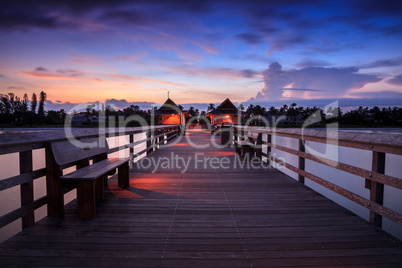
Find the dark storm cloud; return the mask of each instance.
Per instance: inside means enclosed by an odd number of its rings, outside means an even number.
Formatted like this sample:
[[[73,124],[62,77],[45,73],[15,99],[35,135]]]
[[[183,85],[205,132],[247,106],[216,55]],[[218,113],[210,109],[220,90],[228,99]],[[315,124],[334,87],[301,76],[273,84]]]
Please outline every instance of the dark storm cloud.
[[[351,1],[351,2],[356,9],[365,12],[377,14],[380,13],[384,15],[390,15],[399,17],[401,16],[402,6],[402,2],[399,0],[389,0],[385,1],[381,0],[366,0],[364,1]]]
[[[0,3],[0,29],[2,28],[7,30],[22,29],[34,27],[43,28],[55,28],[59,26],[59,22],[57,17],[53,15],[48,14],[39,8],[34,6],[31,4],[20,6],[16,3],[9,1],[9,3]]]
[[[105,12],[101,17],[101,19],[115,21],[127,24],[149,23],[150,23],[156,19],[151,17],[142,12],[131,10],[123,10],[125,11],[119,10],[114,10],[116,11]]]
[[[72,0],[64,1],[42,0],[30,1],[32,0],[15,0],[13,1],[4,1],[0,2],[0,29],[5,30],[24,30],[32,28],[41,28],[50,29],[63,28],[80,29],[79,23],[74,20],[67,20],[62,16],[67,15],[71,17],[94,16],[90,13],[98,13],[97,18],[101,21],[105,19],[114,21],[118,19],[123,22],[128,23],[136,23],[141,22],[145,23],[157,20],[169,13],[191,12],[201,14],[210,10],[211,1],[190,1],[172,0],[168,1],[160,0],[155,0],[151,1],[143,0],[132,1],[128,0],[116,0],[112,1],[106,0]]]

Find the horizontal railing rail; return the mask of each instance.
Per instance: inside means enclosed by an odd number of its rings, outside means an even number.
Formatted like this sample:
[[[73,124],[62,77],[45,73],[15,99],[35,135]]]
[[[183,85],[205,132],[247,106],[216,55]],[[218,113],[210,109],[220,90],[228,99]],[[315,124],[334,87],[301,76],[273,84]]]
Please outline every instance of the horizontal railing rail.
[[[21,206],[13,210],[8,212],[0,217],[0,228],[2,228],[18,219],[22,219],[22,228],[26,228],[36,222],[34,215],[35,210],[47,204],[47,197],[46,195],[34,200],[33,185],[34,180],[47,176],[48,167],[33,170],[33,150],[46,149],[49,143],[69,139],[64,129],[57,130],[29,131],[22,133],[6,133],[0,135],[0,155],[19,154],[19,175],[13,176],[0,180],[0,194],[6,190],[20,185],[20,194]],[[108,129],[100,131],[97,129],[72,129],[72,136],[77,139],[93,137],[99,137],[110,138],[124,136],[128,136],[130,143],[110,148],[107,154],[117,153],[123,150],[129,149],[129,154],[131,166],[133,168],[134,159],[144,154],[148,154],[155,150],[160,146],[170,141],[179,135],[182,129],[180,125],[162,125],[159,126],[124,128],[124,131],[117,129]],[[134,140],[134,134],[146,134],[146,137],[139,140]],[[145,143],[145,148],[137,153],[134,149],[135,147]],[[62,166],[65,169],[75,165]],[[65,193],[69,192],[72,189],[67,189]]]
[[[401,225],[402,225],[402,214],[383,206],[384,194],[384,185],[398,189],[402,189],[402,179],[397,178],[384,174],[385,158],[386,153],[398,155],[402,155],[402,135],[396,134],[386,134],[360,133],[324,130],[300,129],[275,129],[234,125],[233,140],[245,140],[247,131],[266,134],[266,140],[262,141],[260,146],[266,146],[267,153],[262,153],[262,156],[266,157],[268,163],[274,162],[294,172],[298,175],[298,181],[304,184],[304,179],[307,178],[316,183],[368,209],[370,222],[380,227],[382,226],[382,216]],[[369,170],[326,158],[306,152],[305,145],[307,141],[336,145],[342,147],[366,150],[372,152],[372,168]],[[365,187],[370,190],[370,199],[365,198],[351,191],[326,180],[326,179],[305,171],[305,161],[306,159],[361,177],[365,179]],[[275,158],[271,153],[273,148],[298,157],[298,167],[285,162],[281,159]],[[272,142],[274,136],[297,139],[299,144],[298,148],[289,148]]]

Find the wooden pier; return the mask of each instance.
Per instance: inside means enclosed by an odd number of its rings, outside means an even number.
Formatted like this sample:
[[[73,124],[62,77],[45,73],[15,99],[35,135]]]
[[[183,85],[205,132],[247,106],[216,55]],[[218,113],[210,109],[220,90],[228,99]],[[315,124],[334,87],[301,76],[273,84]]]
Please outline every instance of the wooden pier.
[[[65,218],[45,218],[0,245],[0,267],[191,267],[402,267],[402,243],[374,225],[365,221],[338,205],[275,169],[234,166],[235,156],[233,147],[217,149],[212,146],[196,149],[182,137],[174,146],[162,148],[151,154],[142,162],[138,162],[130,172],[130,187],[124,188],[117,187],[117,176],[110,178],[108,187],[105,191],[105,198],[96,203],[96,219],[79,219],[77,213],[77,205],[75,200],[66,206]],[[187,132],[193,143],[200,145],[211,144],[211,135],[200,130]],[[173,166],[159,164],[158,169],[154,172],[157,159],[178,159]],[[190,159],[186,171],[181,159]]]

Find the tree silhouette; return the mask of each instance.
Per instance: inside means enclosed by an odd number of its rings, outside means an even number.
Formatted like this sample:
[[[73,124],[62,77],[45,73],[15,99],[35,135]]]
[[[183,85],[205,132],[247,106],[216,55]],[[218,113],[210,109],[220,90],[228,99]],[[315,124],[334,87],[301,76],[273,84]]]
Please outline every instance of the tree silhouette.
[[[23,97],[22,106],[22,111],[24,114],[28,112],[28,95],[25,93]]]
[[[44,104],[47,98],[47,96],[45,92],[41,91],[40,96],[40,100],[39,104],[38,113],[39,115],[44,116]]]
[[[34,92],[32,95],[31,104],[31,111],[34,113],[36,113],[37,103],[37,96]]]

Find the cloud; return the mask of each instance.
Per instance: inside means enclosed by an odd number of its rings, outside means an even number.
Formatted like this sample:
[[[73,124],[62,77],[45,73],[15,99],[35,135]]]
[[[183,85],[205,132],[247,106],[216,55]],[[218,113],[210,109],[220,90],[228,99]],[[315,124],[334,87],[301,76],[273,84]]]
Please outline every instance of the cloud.
[[[303,91],[307,92],[305,91],[316,92],[324,92],[324,90],[314,89],[310,89],[294,88],[288,88],[284,87],[286,88],[282,88],[282,90],[297,91]]]
[[[274,51],[283,51],[289,49],[294,49],[295,47],[307,45],[309,40],[307,36],[308,35],[303,34],[299,32],[289,32],[284,34],[283,34],[278,37],[272,42],[271,46],[268,50],[267,53],[268,55],[272,55]]]
[[[84,75],[85,74],[81,72],[76,70],[70,69],[60,69],[55,72],[72,77],[75,77]]]
[[[135,1],[123,0],[119,0],[109,1],[105,0],[91,1],[81,1],[77,0],[65,1],[58,1],[38,0],[34,1],[26,0],[21,0],[17,1],[4,1],[0,2],[0,29],[5,31],[20,30],[26,30],[34,28],[51,29],[81,29],[85,28],[81,19],[85,16],[92,17],[91,23],[96,22],[119,23],[128,25],[133,24],[137,25],[140,23],[144,25],[163,20],[167,22],[177,18],[180,13],[185,13],[202,14],[209,11],[212,5],[211,1],[191,1],[171,0],[167,1],[159,0],[153,1],[139,0]]]
[[[107,20],[125,24],[148,24],[156,20],[155,19],[147,15],[143,12],[141,12],[137,10],[111,10],[113,11],[108,11],[103,14],[100,16],[101,20]]]
[[[235,37],[237,37],[242,40],[246,42],[247,43],[252,44],[250,45],[258,44],[262,43],[263,39],[261,35],[254,33],[242,33],[244,34],[239,34]]]
[[[111,77],[117,78],[125,80],[132,80],[146,82],[163,84],[167,85],[178,86],[185,86],[185,84],[169,82],[170,81],[163,81],[152,79],[141,77],[137,77],[124,75],[118,74],[107,74]]]
[[[209,53],[217,54],[218,52],[219,51],[215,48],[198,42],[193,41],[192,43],[195,45],[199,47],[206,52]]]
[[[49,71],[45,68],[40,66],[36,68],[35,71],[40,72],[47,72]]]
[[[269,65],[268,69],[262,72],[264,83],[264,87],[252,100],[279,100],[285,98],[309,98],[342,97],[349,89],[360,88],[367,84],[380,81],[381,79],[374,75],[364,74],[358,74],[359,69],[355,67],[336,68],[313,67],[298,69],[283,69],[279,63],[275,62]]]
[[[402,75],[398,75],[391,79],[386,81],[389,84],[400,86],[402,86]]]
[[[128,101],[124,99],[116,100],[118,99],[107,99],[106,101],[102,102],[97,101],[91,102],[87,102],[88,104],[99,103],[105,103],[106,105],[110,105],[116,109],[117,110],[122,110],[127,107],[131,105],[136,105],[140,106],[140,108],[145,110],[148,109],[152,108],[155,104],[154,102],[136,102]],[[80,105],[80,103],[64,102],[63,102],[59,100],[53,101],[49,100],[45,102],[45,109],[48,110],[56,110],[65,109],[63,110],[68,111],[73,110],[75,106]]]
[[[209,79],[225,80],[234,79],[251,78],[261,72],[249,69],[238,70],[233,68],[225,67],[196,67],[192,65],[182,64],[184,65],[178,65],[174,66],[168,65],[164,65],[163,67],[175,73],[179,73],[188,75],[194,77],[206,77]]]
[[[235,55],[231,55],[227,57],[231,60],[246,61],[254,61],[256,62],[268,64],[273,61],[270,57],[268,57],[265,55],[256,54],[252,53],[248,53],[248,54]]]
[[[369,13],[368,16],[374,14],[379,14],[390,16],[394,16],[400,19],[400,15],[402,10],[402,5],[401,1],[397,0],[377,1],[379,0],[366,0],[364,1],[355,1],[351,2],[355,7],[356,9],[361,11],[365,13]]]
[[[296,66],[296,67],[300,68],[317,67],[321,67],[330,65],[331,64],[326,61],[317,59],[304,59],[299,62],[300,63],[295,64]]]
[[[2,74],[0,74],[0,78],[5,78],[6,76]]]
[[[260,72],[253,70],[249,69],[245,69],[241,71],[242,75],[247,78],[251,78],[256,77],[254,76],[260,73]]]
[[[53,16],[49,14],[44,14],[40,12],[32,12],[32,9],[28,8],[26,9],[18,8],[12,8],[8,9],[3,3],[0,7],[0,29],[7,30],[22,29],[26,29],[34,27],[43,28],[55,28],[60,26],[57,16]],[[36,8],[33,10],[37,10]]]
[[[363,98],[380,99],[399,99],[402,104],[402,92],[388,91],[380,91],[378,92],[359,92],[353,93],[353,96],[360,97],[358,98]]]
[[[6,88],[8,89],[15,90],[24,89],[24,87],[14,86],[10,86]]]
[[[131,102],[124,99],[122,99],[118,100],[113,98],[111,99],[107,99],[105,102],[106,105],[111,105],[116,108],[114,109],[119,109],[121,110],[132,105],[137,105],[142,109],[149,109],[153,107],[151,106],[155,106],[155,103],[153,102],[145,102],[147,101],[141,102]]]
[[[37,67],[34,71],[30,71],[30,72],[25,71],[17,72],[20,74],[25,76],[37,78],[52,79],[73,80],[79,80],[75,77],[83,75],[81,72],[73,70],[58,70],[56,74],[52,73],[47,69],[43,67],[39,66],[41,67]]]
[[[362,68],[372,68],[383,67],[387,67],[402,66],[402,57],[397,57],[399,58],[386,59],[380,60],[367,64],[360,66]]]

